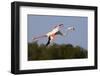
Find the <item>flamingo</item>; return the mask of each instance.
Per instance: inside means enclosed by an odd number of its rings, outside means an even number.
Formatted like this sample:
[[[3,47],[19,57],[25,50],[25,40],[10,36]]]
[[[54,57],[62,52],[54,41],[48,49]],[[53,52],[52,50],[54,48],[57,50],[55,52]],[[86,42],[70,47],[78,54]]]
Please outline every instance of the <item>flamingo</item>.
[[[32,39],[34,40],[45,37],[48,37],[48,42],[47,40],[46,46],[48,46],[52,40],[54,40],[57,34],[58,35],[65,36],[65,34],[61,32],[62,31],[60,29],[65,26],[62,24],[58,24],[60,25],[56,25],[53,30],[52,30],[46,34],[38,37],[33,37]],[[66,31],[68,32],[69,31],[74,31],[76,29],[73,27],[68,27]]]

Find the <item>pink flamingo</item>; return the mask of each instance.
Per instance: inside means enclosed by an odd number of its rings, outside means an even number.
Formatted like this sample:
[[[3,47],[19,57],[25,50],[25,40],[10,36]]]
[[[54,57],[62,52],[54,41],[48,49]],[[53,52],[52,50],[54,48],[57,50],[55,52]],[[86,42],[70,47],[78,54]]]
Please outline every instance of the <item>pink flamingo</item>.
[[[48,37],[48,42],[47,40],[46,46],[48,46],[52,40],[54,40],[56,35],[60,35],[62,36],[66,35],[59,30],[63,27],[65,26],[62,24],[58,24],[60,25],[55,26],[53,30],[52,30],[46,34],[38,37],[33,37],[32,39],[34,40],[45,37]],[[76,29],[73,27],[69,27],[68,26],[67,31],[72,31]]]

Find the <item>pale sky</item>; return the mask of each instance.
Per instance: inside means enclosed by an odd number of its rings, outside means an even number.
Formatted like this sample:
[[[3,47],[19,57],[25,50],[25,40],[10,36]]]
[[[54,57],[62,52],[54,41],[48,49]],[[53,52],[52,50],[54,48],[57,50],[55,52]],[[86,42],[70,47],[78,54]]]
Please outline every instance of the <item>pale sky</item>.
[[[75,31],[70,33],[66,36],[65,37],[59,36],[58,35],[54,41],[55,43],[60,44],[71,44],[75,46],[77,45],[82,47],[86,49],[88,48],[88,42],[87,44],[88,40],[87,42],[88,36],[88,27],[87,22],[88,24],[88,19],[87,17],[71,16],[55,16],[39,15],[28,15],[28,19],[27,17],[28,21],[28,42],[32,42],[32,37],[43,35],[52,30],[55,25],[60,24],[64,24],[64,29],[67,29],[68,26],[73,26],[75,27]],[[41,38],[43,39],[39,39],[38,42],[39,44],[43,43],[46,44],[47,40],[47,38]]]

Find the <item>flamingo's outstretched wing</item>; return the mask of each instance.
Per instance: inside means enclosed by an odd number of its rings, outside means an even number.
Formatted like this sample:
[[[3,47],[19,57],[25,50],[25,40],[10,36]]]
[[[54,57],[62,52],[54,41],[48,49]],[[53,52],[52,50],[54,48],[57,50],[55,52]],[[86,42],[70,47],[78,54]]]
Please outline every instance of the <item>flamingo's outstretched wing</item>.
[[[36,40],[42,38],[47,37],[47,35],[41,35],[43,36],[33,37],[32,40]]]

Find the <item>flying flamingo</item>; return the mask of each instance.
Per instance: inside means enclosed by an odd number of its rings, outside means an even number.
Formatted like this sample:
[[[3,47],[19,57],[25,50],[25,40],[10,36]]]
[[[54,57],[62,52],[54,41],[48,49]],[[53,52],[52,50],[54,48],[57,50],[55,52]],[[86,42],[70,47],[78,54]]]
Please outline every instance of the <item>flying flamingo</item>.
[[[59,35],[64,36],[66,35],[59,30],[63,27],[65,26],[62,24],[58,24],[60,25],[55,26],[53,30],[44,35],[37,37],[33,37],[32,39],[34,40],[45,37],[48,37],[48,42],[47,40],[46,46],[48,46],[52,40],[54,40],[56,35]],[[66,31],[66,32],[70,31],[74,31],[76,29],[73,27],[68,27]]]

